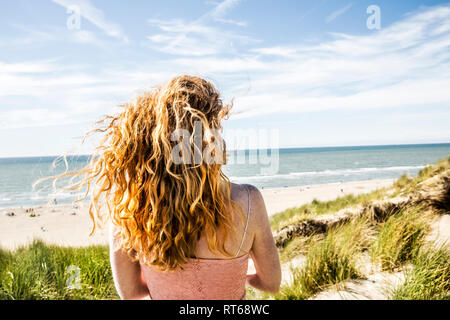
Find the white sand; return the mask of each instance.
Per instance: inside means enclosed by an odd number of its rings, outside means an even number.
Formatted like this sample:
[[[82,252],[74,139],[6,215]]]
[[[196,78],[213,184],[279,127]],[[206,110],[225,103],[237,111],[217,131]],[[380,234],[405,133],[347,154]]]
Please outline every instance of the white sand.
[[[30,242],[35,238],[41,239],[48,243],[70,246],[82,246],[94,244],[107,244],[107,231],[100,229],[96,231],[93,236],[89,237],[92,226],[91,220],[87,212],[87,204],[82,204],[77,210],[70,205],[45,206],[34,208],[35,217],[30,217],[25,208],[17,208],[5,210],[0,210],[0,247],[12,249]],[[269,215],[279,212],[291,207],[300,206],[311,201],[315,198],[322,201],[336,199],[334,198],[352,193],[357,194],[392,185],[393,179],[387,180],[377,180],[308,186],[273,189],[266,189],[261,191],[263,195]],[[14,212],[14,216],[4,216],[3,211]]]
[[[4,209],[0,210],[1,214],[0,219],[0,246],[4,248],[13,249],[21,245],[26,244],[37,238],[41,239],[48,243],[63,245],[82,246],[94,244],[103,244],[107,243],[107,234],[106,230],[97,230],[93,236],[89,237],[92,227],[92,223],[88,213],[88,204],[83,204],[77,209],[73,209],[72,205],[43,206],[34,208],[35,217],[30,217],[30,214],[25,212],[26,208],[12,209],[5,210],[16,214],[12,217],[3,215]],[[76,216],[71,214],[76,212]]]
[[[311,185],[298,187],[293,187],[274,189],[268,189],[260,190],[264,198],[268,214],[271,215],[275,213],[280,212],[292,207],[299,206],[310,202],[314,199],[321,201],[325,201],[332,200],[338,197],[350,194],[359,194],[369,192],[373,190],[391,186],[395,179],[385,179],[383,180],[375,180],[351,182],[315,185]]]
[[[438,248],[444,245],[450,248],[450,215],[443,215],[435,218],[435,219],[431,225],[431,229],[426,239],[428,241],[432,243],[437,248]]]

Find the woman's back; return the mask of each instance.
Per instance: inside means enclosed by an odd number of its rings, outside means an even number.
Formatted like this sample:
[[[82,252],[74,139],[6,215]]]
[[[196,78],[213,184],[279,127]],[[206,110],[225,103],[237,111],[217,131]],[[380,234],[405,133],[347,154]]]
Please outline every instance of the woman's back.
[[[248,265],[249,253],[253,239],[253,225],[250,226],[251,216],[251,194],[248,186],[233,185],[231,191],[233,200],[241,204],[246,213],[242,224],[235,211],[231,214],[237,215],[234,220],[236,233],[226,245],[231,252],[237,252],[233,258],[214,255],[207,247],[205,236],[201,238],[197,245],[196,254],[198,258],[191,258],[181,269],[170,271],[160,271],[156,268],[140,262],[143,277],[149,289],[149,295],[151,299],[176,300],[236,300],[245,298],[245,287]],[[243,189],[245,189],[247,201],[243,204]]]
[[[237,300],[245,298],[245,287],[249,255],[245,254],[239,257],[230,259],[192,259],[184,265],[182,269],[170,271],[160,271],[151,266],[141,264],[142,275],[148,287],[150,299],[161,300]]]

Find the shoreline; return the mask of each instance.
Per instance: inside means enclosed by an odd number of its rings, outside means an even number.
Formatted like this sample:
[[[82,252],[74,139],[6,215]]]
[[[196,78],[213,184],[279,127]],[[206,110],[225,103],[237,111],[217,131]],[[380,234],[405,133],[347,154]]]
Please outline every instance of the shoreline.
[[[45,205],[40,206],[0,209],[0,248],[12,250],[29,243],[34,239],[41,239],[47,243],[65,246],[84,246],[100,244],[104,245],[108,243],[107,232],[106,228],[96,230],[93,235],[89,236],[92,229],[92,222],[88,212],[89,203],[79,203],[76,208],[71,204]],[[371,180],[322,184],[266,189],[260,189],[264,199],[269,216],[292,207],[297,207],[310,202],[314,199],[321,201],[326,201],[350,194],[359,194],[390,186],[397,179],[380,179],[378,180]],[[14,216],[9,216],[2,214],[6,212],[14,212]]]

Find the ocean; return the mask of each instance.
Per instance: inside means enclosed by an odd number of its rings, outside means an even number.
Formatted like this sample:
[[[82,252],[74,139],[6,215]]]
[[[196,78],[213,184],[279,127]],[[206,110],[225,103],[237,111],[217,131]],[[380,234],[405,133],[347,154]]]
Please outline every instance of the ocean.
[[[450,155],[450,143],[444,144],[374,146],[306,148],[281,149],[269,151],[265,150],[237,151],[229,153],[227,163],[224,167],[224,172],[232,182],[253,184],[260,189],[355,181],[378,179],[399,178],[403,173],[413,177],[424,167]],[[80,193],[69,192],[53,194],[51,188],[44,190],[33,190],[32,185],[37,179],[62,172],[64,165],[61,161],[54,168],[52,164],[57,157],[29,157],[27,158],[0,158],[0,208],[22,207],[42,205],[55,198],[58,203],[68,203],[74,200]],[[69,158],[69,169],[74,170],[82,168],[89,160],[89,156],[78,156]]]

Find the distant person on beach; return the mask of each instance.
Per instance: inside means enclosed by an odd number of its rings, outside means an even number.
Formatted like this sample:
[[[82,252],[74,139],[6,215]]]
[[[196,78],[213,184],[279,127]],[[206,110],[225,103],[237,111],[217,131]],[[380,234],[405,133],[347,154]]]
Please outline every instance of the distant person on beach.
[[[95,227],[106,220],[110,220],[110,255],[114,281],[121,299],[245,299],[246,284],[260,290],[275,294],[279,289],[281,278],[281,267],[264,202],[258,189],[250,185],[240,185],[231,183],[221,170],[225,161],[225,144],[221,137],[221,121],[228,115],[231,105],[224,105],[216,88],[209,82],[198,77],[179,76],[150,92],[145,93],[131,103],[126,105],[119,115],[106,117],[95,132],[103,132],[105,136],[88,166],[72,175],[82,175],[83,179],[74,188],[90,187],[92,198],[90,211]],[[257,273],[247,275],[248,261],[251,256]]]

